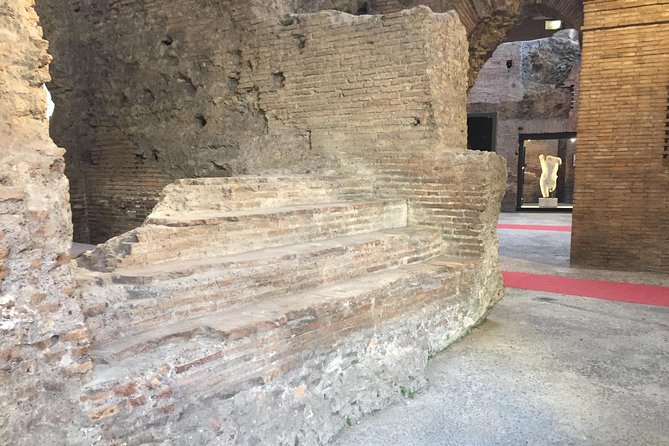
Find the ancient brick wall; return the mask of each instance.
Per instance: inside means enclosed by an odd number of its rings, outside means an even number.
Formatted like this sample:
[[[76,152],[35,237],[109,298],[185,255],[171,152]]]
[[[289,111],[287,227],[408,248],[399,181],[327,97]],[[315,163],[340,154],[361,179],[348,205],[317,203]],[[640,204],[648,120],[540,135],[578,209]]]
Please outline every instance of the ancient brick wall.
[[[59,443],[53,438],[63,438],[63,431],[74,419],[73,402],[64,396],[67,382],[88,371],[92,365],[87,358],[88,336],[80,309],[73,297],[75,287],[70,262],[71,227],[66,178],[63,173],[63,151],[50,140],[45,116],[46,104],[42,84],[49,80],[47,47],[31,2],[22,0],[1,0],[0,6],[0,157],[0,444],[27,445]],[[58,409],[54,410],[53,402],[58,401]]]
[[[572,117],[576,113],[573,108],[574,96],[570,87],[577,80],[571,80],[573,70],[580,62],[580,48],[577,40],[569,38],[568,31],[561,31],[551,38],[525,42],[513,42],[500,45],[486,63],[468,97],[468,113],[497,113],[496,152],[507,160],[508,182],[502,207],[503,211],[515,211],[517,202],[519,134],[562,133],[576,131]]]
[[[503,174],[500,160],[494,156],[469,156],[466,152],[465,108],[466,76],[466,34],[455,13],[433,14],[425,7],[379,16],[353,16],[333,11],[295,16],[281,25],[268,23],[253,32],[258,38],[242,53],[258,62],[252,69],[242,71],[240,89],[259,88],[259,107],[267,111],[270,133],[281,133],[284,127],[293,127],[310,135],[310,150],[322,154],[341,170],[373,178],[381,194],[388,197],[402,196],[409,200],[414,223],[432,225],[443,229],[447,253],[453,256],[479,258],[488,252],[494,237],[479,212],[498,199],[496,187]],[[479,179],[470,189],[466,177]],[[271,40],[275,45],[257,45]]]
[[[468,153],[464,146],[466,44],[464,29],[453,14],[435,15],[424,9],[367,20],[327,14],[277,18],[276,10],[230,8],[232,16],[248,14],[248,35],[266,40],[233,51],[241,71],[225,78],[225,88],[238,90],[219,110],[195,115],[195,127],[206,128],[237,105],[257,110],[266,130],[248,140],[250,145],[272,140],[294,152],[250,150],[243,155],[249,169],[276,168],[285,153],[294,153],[291,169],[309,169],[317,158],[324,169],[368,174],[351,182],[338,176],[320,193],[394,198],[372,202],[320,204],[316,213],[301,205],[291,209],[274,208],[277,199],[292,204],[301,194],[320,203],[319,191],[294,175],[285,180],[295,191],[275,183],[274,193],[265,186],[271,179],[232,179],[230,189],[214,180],[193,180],[180,183],[210,186],[218,192],[218,202],[204,191],[201,206],[219,210],[234,189],[239,206],[253,209],[255,197],[269,206],[266,213],[218,214],[239,232],[228,231],[195,214],[177,215],[191,220],[196,231],[175,231],[176,241],[162,235],[172,231],[157,220],[157,238],[139,236],[129,241],[142,246],[132,251],[149,270],[169,254],[179,268],[184,257],[205,261],[222,256],[221,246],[240,254],[263,247],[279,247],[285,273],[277,275],[276,262],[267,262],[265,274],[258,274],[256,257],[242,269],[251,281],[234,283],[238,290],[267,292],[266,285],[299,291],[316,284],[283,248],[319,240],[312,247],[334,261],[323,282],[356,277],[358,281],[345,284],[351,297],[314,293],[318,307],[298,295],[280,294],[268,306],[288,313],[277,325],[266,311],[217,314],[234,322],[256,313],[258,319],[230,331],[222,326],[196,335],[158,336],[139,330],[158,349],[148,352],[138,344],[137,358],[108,357],[110,344],[89,343],[89,329],[108,334],[123,331],[119,318],[95,318],[119,302],[109,275],[78,270],[75,290],[69,253],[71,232],[62,152],[48,137],[42,83],[48,80],[46,47],[32,7],[21,0],[0,0],[0,34],[10,39],[0,44],[0,103],[2,154],[0,176],[0,307],[2,311],[0,355],[0,443],[15,445],[223,442],[323,444],[347,424],[426,385],[424,376],[428,355],[449,346],[483,318],[504,292],[497,264],[495,230],[504,172],[496,155]],[[151,68],[135,76],[131,42],[101,50],[88,85],[75,92],[57,88],[60,99],[82,100],[94,129],[92,146],[82,145],[80,168],[94,166],[104,173],[84,177],[87,200],[89,187],[104,191],[107,176],[116,180],[109,187],[125,188],[133,176],[151,177],[136,165],[151,159],[159,172],[187,172],[210,159],[176,149],[194,130],[169,112],[188,115],[210,100],[186,100],[190,87],[155,89]],[[141,319],[179,293],[162,295],[149,281],[142,297],[130,286],[126,320],[163,331],[162,318]],[[407,230],[406,252],[396,252],[391,242],[384,257],[382,243],[349,240],[349,253],[335,240],[330,248],[319,246],[326,237],[366,234],[382,228]],[[132,18],[145,27],[146,16],[119,14],[126,4],[89,17],[102,33],[83,34],[89,39],[119,39],[127,24],[107,23]],[[205,283],[172,276],[212,310],[212,291],[225,300],[232,289],[216,277]],[[209,95],[226,70],[217,64],[209,84],[193,80],[209,66],[195,54],[198,68],[184,74]],[[181,332],[197,309],[187,296],[169,328]],[[165,202],[162,211],[183,211],[185,203],[197,205],[187,194]],[[176,142],[155,154],[142,137],[152,132],[162,143]],[[367,276],[387,266],[406,267],[401,271],[390,271],[381,284]],[[380,55],[366,49],[383,37],[390,38]],[[178,46],[175,36],[162,34],[157,46]],[[360,117],[375,122],[379,136],[359,123]],[[327,269],[312,258],[313,276]],[[185,10],[166,19],[188,22]],[[227,274],[235,269],[213,264],[216,273]],[[74,110],[66,106],[65,121],[73,123]],[[344,89],[352,78],[363,91]],[[318,113],[320,106],[328,112],[329,126]],[[261,310],[263,300],[246,299]],[[187,163],[169,165],[172,156]],[[124,196],[112,189],[104,197]],[[405,225],[428,224],[440,230]],[[303,245],[294,252],[306,259]],[[294,302],[295,311],[289,309],[284,298]],[[390,54],[393,68],[383,61]],[[292,61],[303,54],[301,66]]]
[[[464,115],[465,87],[465,35],[454,14],[435,15],[425,8],[381,16],[356,17],[336,11],[292,17],[290,23],[282,26],[269,22],[252,32],[257,36],[244,51],[250,62],[242,72],[239,89],[259,89],[259,107],[266,111],[270,133],[284,133],[288,127],[309,135],[310,150],[356,168],[361,168],[360,159],[373,161],[383,154],[402,152],[418,155],[437,150],[462,150],[466,143]]]
[[[286,18],[287,2],[220,3],[154,2],[140,10],[134,4],[112,5],[108,2],[84,2],[72,11],[49,0],[39,0],[48,36],[53,39],[55,57],[53,90],[57,108],[52,127],[54,138],[68,148],[67,173],[71,177],[76,241],[100,242],[139,225],[156,201],[163,186],[175,177],[227,176],[243,173],[300,172],[339,168],[341,163],[357,166],[358,156],[403,150],[427,153],[440,141],[446,151],[465,148],[465,125],[462,101],[467,80],[463,58],[466,36],[454,15],[434,16],[428,11],[357,17],[333,13]]]
[[[472,86],[477,74],[492,51],[504,38],[516,21],[520,12],[520,0],[489,0],[485,1],[459,0],[374,0],[368,1],[346,0],[298,0],[293,2],[296,12],[315,12],[328,9],[342,11],[353,14],[384,14],[396,12],[418,6],[426,6],[435,12],[445,12],[455,10],[466,29],[468,35],[470,56],[469,60],[470,66],[468,74],[469,87]]]
[[[656,271],[666,273],[669,268],[669,161],[662,157],[666,139],[669,78],[669,2],[644,0],[624,1],[593,0],[585,3],[585,23],[583,31],[583,64],[581,76],[581,101],[578,126],[579,140],[576,171],[575,198],[572,245],[572,264],[587,267]]]
[[[67,176],[72,179],[73,214],[76,241],[97,243],[140,225],[155,204],[163,187],[175,178],[199,176],[228,176],[253,170],[273,158],[275,168],[290,165],[296,155],[304,152],[306,137],[302,135],[268,139],[264,113],[255,106],[254,91],[238,92],[241,31],[248,23],[233,23],[228,4],[215,1],[153,2],[140,8],[137,3],[127,3],[83,1],[72,9],[52,0],[39,0],[38,5],[54,57],[52,91],[57,108],[50,128],[55,141],[67,149]],[[244,3],[243,8],[259,13],[271,10],[276,21],[281,14],[281,3]]]

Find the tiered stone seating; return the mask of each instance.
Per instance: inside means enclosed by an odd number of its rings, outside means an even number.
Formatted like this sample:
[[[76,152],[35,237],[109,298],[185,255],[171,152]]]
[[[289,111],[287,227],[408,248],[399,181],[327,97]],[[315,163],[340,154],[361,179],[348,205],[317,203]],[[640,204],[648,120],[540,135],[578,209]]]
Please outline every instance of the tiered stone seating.
[[[113,239],[81,257],[78,279],[82,305],[94,343],[91,357],[96,361],[92,380],[85,385],[82,402],[91,419],[102,423],[134,413],[135,420],[143,415],[154,424],[193,403],[188,394],[227,401],[235,394],[278,382],[310,360],[325,358],[343,348],[362,348],[354,337],[412,313],[415,317],[434,305],[444,310],[426,314],[426,321],[435,315],[445,325],[450,323],[443,314],[456,314],[464,265],[442,258],[442,231],[433,227],[407,226],[408,206],[405,200],[375,199],[372,186],[362,179],[317,180],[309,177],[246,178],[182,180],[167,188],[159,205],[140,228]],[[453,336],[459,336],[468,324],[456,322]],[[446,345],[443,339],[433,346],[436,350]]]

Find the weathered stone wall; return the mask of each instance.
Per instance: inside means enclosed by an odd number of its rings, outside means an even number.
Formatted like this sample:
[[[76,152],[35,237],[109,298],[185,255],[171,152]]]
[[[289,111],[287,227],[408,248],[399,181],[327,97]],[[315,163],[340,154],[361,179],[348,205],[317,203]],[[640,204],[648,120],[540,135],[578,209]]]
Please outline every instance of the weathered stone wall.
[[[211,3],[200,4],[155,2],[139,11],[133,3],[111,8],[108,2],[85,2],[71,10],[48,0],[40,0],[48,36],[53,38],[55,55],[53,93],[58,108],[51,127],[55,140],[68,148],[67,172],[72,180],[75,240],[99,242],[139,225],[155,203],[162,188],[175,177],[216,176],[273,171],[304,172],[338,167],[340,147],[362,153],[372,147],[377,151],[400,145],[424,151],[439,138],[454,147],[464,147],[464,123],[461,111],[452,107],[462,99],[432,93],[439,88],[450,94],[457,89],[443,88],[442,82],[463,83],[463,64],[459,53],[464,35],[452,25],[458,20],[452,14],[436,19],[426,10],[410,14],[398,13],[393,17],[355,17],[336,13],[290,18],[291,24],[281,24],[286,5]],[[440,69],[425,73],[429,58],[439,58]],[[322,107],[324,97],[328,104],[350,107],[345,113]],[[349,36],[335,44],[331,32],[342,32]],[[445,51],[433,44],[431,33],[438,35]],[[325,114],[338,114],[334,120]]]
[[[502,209],[507,212],[516,210],[517,196],[519,134],[530,134],[575,132],[575,102],[574,93],[572,76],[574,68],[580,64],[580,46],[572,31],[560,31],[551,38],[531,41],[506,43],[499,46],[480,74],[468,98],[468,113],[497,113],[496,152],[507,160],[508,182]]]
[[[274,53],[265,56],[260,45],[242,45],[237,87],[265,122],[266,136],[287,144],[310,144],[311,151],[296,150],[292,170],[316,168],[374,174],[349,184],[342,176],[318,188],[306,180],[288,191],[278,179],[273,190],[266,179],[231,179],[228,189],[214,180],[190,180],[167,191],[211,186],[240,212],[222,212],[205,192],[199,209],[188,194],[163,202],[150,228],[118,249],[138,245],[130,270],[100,273],[79,270],[76,291],[69,254],[71,231],[62,151],[48,138],[42,83],[48,80],[46,47],[32,5],[18,0],[1,0],[0,32],[9,42],[0,44],[0,63],[8,69],[0,73],[0,139],[3,143],[0,199],[0,277],[2,316],[0,441],[4,444],[131,444],[175,442],[205,444],[266,443],[324,443],[347,424],[425,386],[424,372],[429,354],[442,350],[484,317],[503,292],[497,261],[495,229],[504,172],[498,156],[468,153],[464,147],[466,45],[463,28],[453,14],[433,15],[424,8],[370,20],[330,14],[285,17],[277,23],[263,21],[277,14],[275,6],[225,10],[249,18],[249,35],[267,28]],[[56,89],[60,98],[77,100],[95,129],[92,146],[72,153],[88,182],[86,168],[119,169],[129,176],[149,176],[149,168],[127,163],[150,157],[127,141],[129,134],[143,142],[142,119],[154,126],[152,104],[158,103],[155,80],[136,76],[122,57],[100,48],[91,84]],[[300,115],[300,89],[291,84],[292,60],[301,50],[316,64],[331,59],[348,68],[337,74],[313,68],[314,90],[334,85],[339,91],[312,91],[311,116]],[[111,42],[126,24],[109,23],[134,16],[118,15],[125,5],[88,16]],[[383,51],[396,56],[394,70],[361,47],[382,36],[393,37]],[[284,158],[261,159],[262,152],[249,149],[246,165],[276,169]],[[275,209],[276,199],[291,206],[302,195],[318,203],[336,189],[335,203]],[[206,157],[186,167],[170,163],[171,151],[153,162],[165,180],[171,169],[191,169]],[[291,261],[319,251],[323,261],[312,262],[314,279]],[[344,110],[347,103],[353,114],[374,120],[383,134],[376,138]],[[219,263],[223,244],[240,274],[233,274]],[[362,79],[364,93],[343,89],[353,72]],[[179,121],[166,119],[163,129],[179,141]],[[163,100],[180,110],[192,105],[177,94]],[[160,294],[157,287],[176,285],[194,294]],[[330,108],[330,130],[316,114],[319,103]],[[307,50],[312,36],[317,36],[327,59]],[[240,305],[193,322],[196,311],[220,310],[226,305]],[[196,118],[201,129],[219,117],[216,113]],[[369,58],[346,63],[347,48]],[[129,88],[128,101],[114,109],[114,101]],[[154,98],[139,108],[146,84]],[[163,17],[179,23],[189,11]],[[346,135],[347,124],[361,136],[354,141]],[[119,54],[134,54],[118,40]],[[158,248],[170,251],[172,263],[167,262]],[[286,274],[276,274],[277,256]],[[65,106],[65,122],[76,112]],[[161,46],[177,45],[162,35]],[[125,192],[106,192],[106,197],[122,197]],[[126,113],[137,113],[135,122],[126,121]],[[232,291],[238,292],[238,302],[229,302]],[[69,42],[64,47],[78,47],[82,41]],[[342,195],[358,203],[341,203]],[[337,237],[348,238],[344,248]]]
[[[667,274],[669,264],[669,161],[664,153],[667,146],[667,117],[669,78],[669,6],[667,1],[634,0],[630,1],[611,1],[593,0],[586,3],[583,37],[583,63],[581,79],[581,103],[578,127],[579,136],[573,221],[572,264],[581,266],[612,269],[654,271]]]
[[[0,445],[58,444],[65,438],[64,432],[79,412],[72,408],[79,402],[68,400],[67,383],[92,368],[88,356],[88,335],[80,309],[73,297],[75,287],[70,262],[71,227],[66,178],[63,172],[63,151],[50,140],[45,116],[46,104],[42,84],[49,80],[48,67],[50,59],[31,0],[1,0],[0,6],[0,166]]]
[[[406,281],[404,288],[329,305],[327,311],[314,305],[275,321],[270,321],[244,333],[234,333],[223,342],[214,331],[191,340],[194,345],[177,367],[148,368],[144,363],[137,380],[119,373],[116,387],[96,387],[96,382],[85,390],[82,405],[102,429],[105,441],[126,441],[130,444],[194,443],[204,445],[269,444],[328,444],[337,433],[371,413],[400,402],[427,387],[426,372],[429,358],[459,339],[481,320],[501,297],[504,289],[496,276],[491,283],[487,265],[477,263],[464,266],[445,264],[429,271],[430,275],[414,278],[412,282],[425,281],[417,287]],[[156,347],[157,356],[170,357],[174,345]],[[200,362],[190,359],[198,349],[206,356]]]
[[[241,30],[249,24],[233,22],[228,2],[153,2],[140,8],[136,3],[119,4],[109,1],[85,1],[72,8],[47,0],[39,0],[39,7],[55,57],[51,87],[57,108],[51,127],[55,141],[68,149],[67,174],[72,180],[73,207],[77,241],[102,242],[111,236],[139,226],[156,202],[162,188],[175,178],[198,176],[227,176],[247,171],[282,149],[302,153],[305,146],[297,138],[289,144],[280,139],[263,139],[267,128],[263,112],[253,105],[253,92],[239,92],[237,88],[241,59],[240,50]],[[277,167],[291,162],[278,160]]]
[[[266,110],[270,134],[282,134],[288,130],[309,135],[310,150],[359,170],[387,153],[420,155],[428,152],[462,150],[466,144],[464,93],[466,86],[466,45],[465,34],[455,14],[434,14],[424,7],[382,16],[357,17],[335,11],[294,16],[284,25],[267,23],[252,32],[258,37],[243,52],[249,60],[241,74],[240,90],[258,89],[260,107]]]

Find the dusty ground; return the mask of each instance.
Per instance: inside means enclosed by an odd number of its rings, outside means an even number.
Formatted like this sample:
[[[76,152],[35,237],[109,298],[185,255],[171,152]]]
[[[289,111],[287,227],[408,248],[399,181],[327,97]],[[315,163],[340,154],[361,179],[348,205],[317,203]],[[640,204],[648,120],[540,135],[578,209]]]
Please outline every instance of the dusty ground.
[[[372,446],[411,445],[669,445],[669,307],[653,307],[563,295],[509,289],[505,299],[494,309],[487,322],[450,349],[432,360],[429,372],[431,388],[402,404],[370,416],[344,433],[335,444]],[[668,285],[669,276],[575,270],[568,268],[569,233],[500,230],[500,247],[503,269]],[[502,223],[570,224],[570,214],[503,214]],[[546,257],[546,246],[555,254]]]

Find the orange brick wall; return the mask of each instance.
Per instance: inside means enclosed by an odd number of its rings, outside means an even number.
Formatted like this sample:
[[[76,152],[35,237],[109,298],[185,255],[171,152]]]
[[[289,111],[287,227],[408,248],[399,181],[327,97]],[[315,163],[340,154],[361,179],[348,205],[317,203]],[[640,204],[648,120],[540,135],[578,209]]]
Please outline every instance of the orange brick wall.
[[[629,0],[621,1],[593,0],[585,2],[585,23],[583,31],[583,63],[581,77],[581,99],[578,129],[579,143],[577,158],[572,249],[572,265],[599,268],[669,272],[669,161],[662,159],[668,102],[669,72],[669,1]]]

